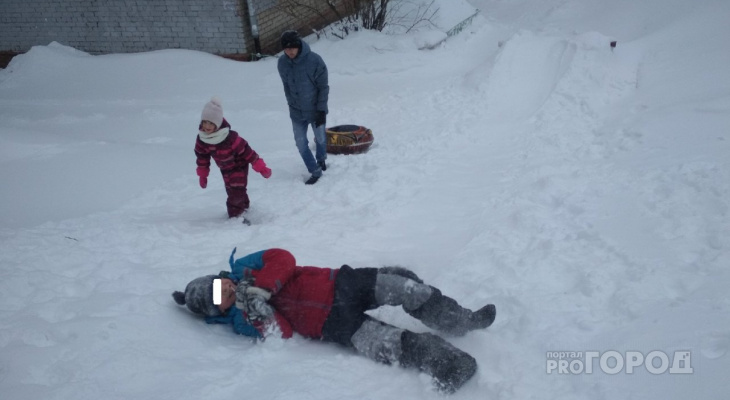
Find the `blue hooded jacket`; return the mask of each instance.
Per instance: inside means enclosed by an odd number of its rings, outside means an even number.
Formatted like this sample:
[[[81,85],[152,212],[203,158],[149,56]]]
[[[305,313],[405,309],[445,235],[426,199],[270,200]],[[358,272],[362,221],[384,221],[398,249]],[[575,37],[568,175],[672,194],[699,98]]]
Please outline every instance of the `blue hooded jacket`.
[[[328,70],[322,58],[317,54],[311,51],[310,46],[302,40],[299,54],[292,60],[285,53],[278,58],[278,71],[282,80],[290,114],[290,118],[294,120],[306,121],[310,123],[315,122],[317,111],[328,112],[328,96],[329,92],[328,77]]]
[[[207,324],[231,324],[235,333],[255,338],[262,338],[261,333],[245,319],[242,312],[234,304],[225,315],[213,317],[206,317],[205,320]],[[230,255],[229,262],[231,269],[231,273],[226,273],[222,272],[221,276],[232,280],[236,283],[245,277],[246,269],[259,270],[263,267],[263,255],[265,251],[256,252],[236,260],[234,257],[237,249],[235,247]]]

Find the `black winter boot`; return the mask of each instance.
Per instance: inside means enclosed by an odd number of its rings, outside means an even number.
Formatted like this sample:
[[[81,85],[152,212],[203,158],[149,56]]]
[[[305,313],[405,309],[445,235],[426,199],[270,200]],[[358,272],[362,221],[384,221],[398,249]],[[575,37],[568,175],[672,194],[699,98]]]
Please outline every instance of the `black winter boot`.
[[[494,304],[489,304],[472,313],[470,317],[471,329],[483,329],[489,327],[494,321],[496,317],[496,308]]]
[[[460,336],[472,330],[479,329],[484,329],[492,324],[496,316],[496,307],[490,304],[474,312],[459,305],[457,301],[442,294],[439,289],[432,286],[433,293],[425,303],[415,310],[410,311],[406,310],[407,313],[420,320],[427,326],[433,329],[446,333]]]
[[[475,374],[477,367],[476,361],[472,356],[450,344],[441,337],[428,333],[417,333],[406,331],[401,335],[402,353],[400,360],[401,366],[418,368],[419,370],[432,376],[434,384],[439,391],[450,394],[456,391]]]

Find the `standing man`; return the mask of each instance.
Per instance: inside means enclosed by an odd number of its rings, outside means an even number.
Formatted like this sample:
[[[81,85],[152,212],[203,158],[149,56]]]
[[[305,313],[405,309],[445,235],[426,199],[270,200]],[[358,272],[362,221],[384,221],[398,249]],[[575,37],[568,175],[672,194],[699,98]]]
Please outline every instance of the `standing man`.
[[[285,31],[281,37],[281,45],[285,54],[278,61],[278,71],[281,77],[292,123],[294,136],[297,148],[311,176],[304,184],[310,185],[316,183],[326,169],[326,118],[329,89],[327,68],[322,58],[311,50],[308,44],[304,42],[296,31]],[[316,155],[312,154],[308,144],[307,133],[308,125],[312,126],[316,148]]]

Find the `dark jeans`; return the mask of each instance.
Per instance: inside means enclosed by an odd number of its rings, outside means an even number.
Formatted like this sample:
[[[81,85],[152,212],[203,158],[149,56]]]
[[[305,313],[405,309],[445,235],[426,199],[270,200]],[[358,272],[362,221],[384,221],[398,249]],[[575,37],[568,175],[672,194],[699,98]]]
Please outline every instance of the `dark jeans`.
[[[315,128],[314,124],[309,122],[292,120],[293,132],[297,148],[309,172],[314,176],[318,177],[322,175],[321,167],[317,163],[322,162],[327,158],[326,147],[326,131],[325,124]],[[312,126],[316,148],[314,156],[310,150],[307,136],[308,126]]]

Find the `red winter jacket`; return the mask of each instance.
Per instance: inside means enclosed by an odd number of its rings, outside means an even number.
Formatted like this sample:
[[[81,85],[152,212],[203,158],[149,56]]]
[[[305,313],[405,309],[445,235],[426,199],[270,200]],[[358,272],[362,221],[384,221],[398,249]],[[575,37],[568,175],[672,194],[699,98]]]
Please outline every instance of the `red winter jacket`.
[[[220,169],[223,176],[224,183],[226,187],[247,187],[248,164],[252,163],[258,159],[259,155],[251,148],[246,140],[240,137],[236,131],[230,130],[231,126],[224,118],[220,129],[229,128],[229,133],[223,141],[217,144],[211,144],[203,142],[197,135],[194,151],[197,158],[196,162],[199,170],[198,175],[207,178],[209,171],[211,157],[213,158]]]
[[[323,268],[307,266],[303,267],[297,266],[294,256],[288,251],[281,249],[271,249],[264,252],[262,257],[264,266],[259,270],[245,270],[245,275],[255,277],[255,286],[269,290],[273,294],[269,302],[290,325],[292,330],[308,338],[321,338],[323,325],[329,314],[334,300],[334,285],[338,269]],[[291,335],[286,326],[279,320],[284,338]]]

